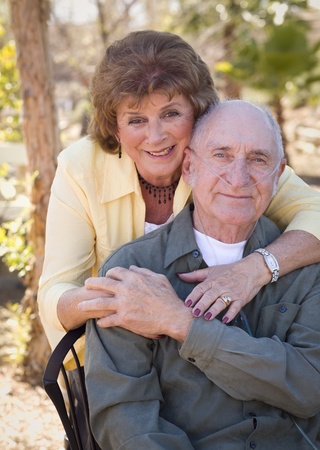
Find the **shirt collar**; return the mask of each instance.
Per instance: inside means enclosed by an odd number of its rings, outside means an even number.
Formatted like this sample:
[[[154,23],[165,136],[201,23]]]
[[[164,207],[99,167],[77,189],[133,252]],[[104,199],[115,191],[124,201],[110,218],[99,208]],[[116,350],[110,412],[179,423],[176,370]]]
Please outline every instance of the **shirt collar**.
[[[176,217],[174,221],[170,224],[172,228],[169,234],[165,256],[164,267],[168,267],[172,262],[185,255],[191,253],[196,252],[200,253],[196,243],[193,231],[192,215],[193,205],[191,204],[185,207]]]
[[[136,175],[136,169],[133,161],[124,151],[121,158],[113,154],[105,153],[104,164],[102,190],[100,199],[101,203],[110,202],[134,192],[141,197],[141,193],[138,178]]]

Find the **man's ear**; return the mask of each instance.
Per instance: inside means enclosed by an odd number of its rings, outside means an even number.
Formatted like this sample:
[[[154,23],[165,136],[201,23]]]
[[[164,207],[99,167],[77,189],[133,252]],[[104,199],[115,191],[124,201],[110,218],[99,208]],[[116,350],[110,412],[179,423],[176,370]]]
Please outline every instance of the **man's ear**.
[[[191,163],[192,151],[189,147],[185,147],[187,148],[184,151],[184,158],[182,164],[182,173],[183,179],[187,185],[188,184],[189,184],[191,177]]]
[[[286,167],[287,162],[286,158],[282,158],[280,163],[279,170],[279,178],[284,171]]]

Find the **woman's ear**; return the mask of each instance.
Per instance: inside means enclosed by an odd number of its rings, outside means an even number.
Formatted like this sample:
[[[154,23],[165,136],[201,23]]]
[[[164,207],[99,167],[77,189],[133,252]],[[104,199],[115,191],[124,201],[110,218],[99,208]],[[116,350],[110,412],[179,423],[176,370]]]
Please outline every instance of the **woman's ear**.
[[[188,184],[190,183],[191,175],[191,165],[192,151],[189,147],[186,147],[185,151],[184,149],[184,158],[182,164],[182,173],[183,179],[187,185]]]

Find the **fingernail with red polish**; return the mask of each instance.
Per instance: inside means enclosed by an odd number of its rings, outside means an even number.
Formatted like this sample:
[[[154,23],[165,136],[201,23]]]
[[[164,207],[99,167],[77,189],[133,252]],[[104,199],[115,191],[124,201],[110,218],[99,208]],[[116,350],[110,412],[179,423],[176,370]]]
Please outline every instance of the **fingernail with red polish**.
[[[192,305],[192,301],[193,300],[190,299],[186,300],[185,305],[185,306],[190,307]]]
[[[204,316],[204,317],[206,320],[210,320],[212,316],[212,313],[211,312],[207,312]]]
[[[200,315],[201,311],[199,308],[197,308],[193,311],[193,315],[196,317],[198,317]]]
[[[157,339],[162,339],[166,337],[166,335],[162,334],[161,335],[157,335]]]
[[[229,319],[227,316],[222,319],[222,323],[224,324],[228,323]]]

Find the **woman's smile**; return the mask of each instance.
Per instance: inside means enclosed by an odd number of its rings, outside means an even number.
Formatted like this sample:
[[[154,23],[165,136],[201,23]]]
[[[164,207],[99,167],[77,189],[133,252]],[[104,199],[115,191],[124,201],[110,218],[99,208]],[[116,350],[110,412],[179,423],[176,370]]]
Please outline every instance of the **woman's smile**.
[[[166,94],[155,92],[145,97],[136,107],[133,97],[129,95],[123,99],[117,110],[118,136],[123,150],[133,159],[140,174],[146,181],[154,185],[161,186],[169,185],[180,177],[184,151],[189,141],[194,121],[194,116],[191,104],[182,95],[176,94],[169,100]]]
[[[159,157],[166,156],[172,152],[175,146],[174,145],[169,147],[168,147],[162,150],[157,151],[153,152],[147,151],[146,152],[155,157]]]

